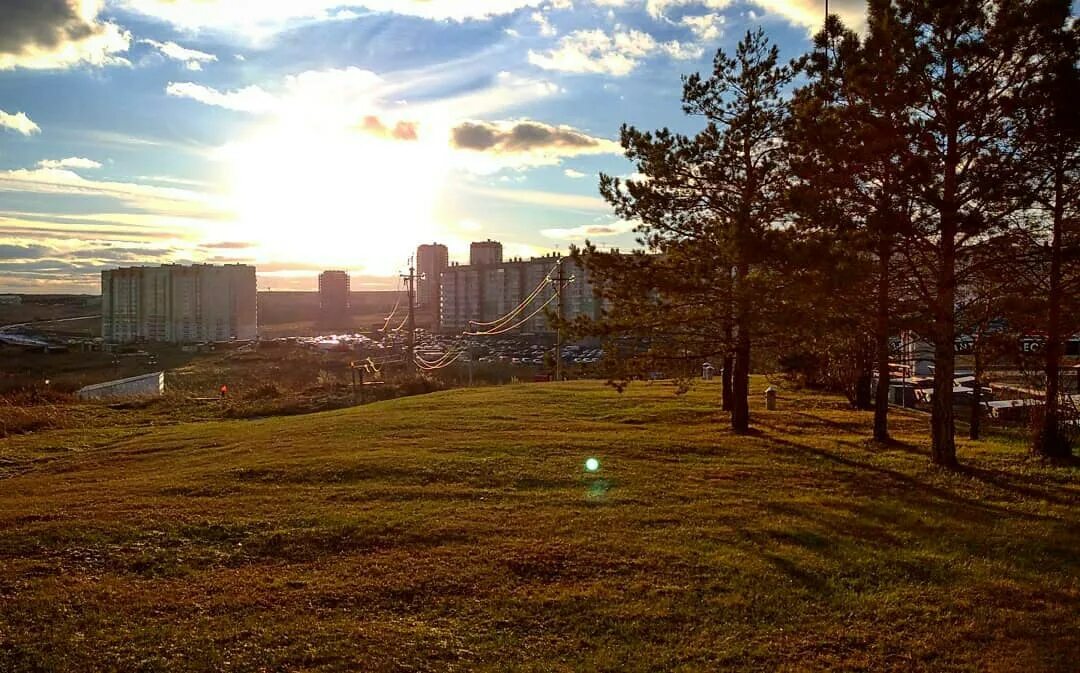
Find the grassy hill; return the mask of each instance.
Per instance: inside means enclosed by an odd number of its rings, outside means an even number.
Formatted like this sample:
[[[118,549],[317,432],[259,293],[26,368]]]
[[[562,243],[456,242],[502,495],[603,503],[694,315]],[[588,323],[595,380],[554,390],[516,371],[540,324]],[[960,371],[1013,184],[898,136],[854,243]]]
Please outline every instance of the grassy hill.
[[[623,396],[592,382],[452,391],[306,417],[92,430],[53,430],[0,442],[0,671],[449,671],[953,670],[1075,671],[1080,639],[1080,470],[1031,462],[1020,447],[1000,442],[960,443],[963,474],[938,472],[925,459],[926,421],[916,414],[897,419],[899,443],[886,449],[866,442],[870,418],[827,396],[781,394],[781,412],[755,410],[758,434],[737,438],[725,431],[711,384],[676,398],[671,386],[635,384]],[[598,473],[584,471],[589,456],[601,461]],[[765,381],[755,381],[755,403]]]

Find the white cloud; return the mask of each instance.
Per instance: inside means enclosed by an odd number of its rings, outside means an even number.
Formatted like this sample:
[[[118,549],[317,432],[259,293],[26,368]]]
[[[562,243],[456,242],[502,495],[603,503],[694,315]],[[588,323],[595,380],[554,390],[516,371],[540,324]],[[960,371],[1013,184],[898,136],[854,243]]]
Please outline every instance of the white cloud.
[[[46,169],[59,169],[63,168],[80,169],[94,169],[101,168],[102,164],[96,161],[83,157],[69,157],[58,160],[43,160],[38,163],[38,167]]]
[[[183,62],[188,70],[201,71],[203,63],[213,62],[218,60],[216,55],[184,47],[172,41],[162,42],[151,39],[144,39],[139,42],[153,47],[164,56],[173,60]]]
[[[694,16],[689,15],[682,17],[679,23],[688,28],[692,31],[697,39],[704,42],[714,42],[722,36],[725,19],[723,15],[716,13],[704,14],[706,15]]]
[[[553,37],[558,33],[552,24],[551,24],[546,15],[539,11],[531,13],[530,19],[537,24],[540,35],[547,37]]]
[[[276,107],[276,99],[260,87],[254,85],[245,88],[232,91],[220,91],[211,87],[191,82],[170,82],[166,88],[166,93],[171,96],[189,98],[205,104],[232,110],[257,114],[269,113]]]
[[[676,41],[661,43],[648,34],[637,30],[617,31],[610,36],[600,29],[576,31],[562,38],[555,49],[545,52],[530,51],[528,56],[529,62],[544,69],[576,73],[591,73],[624,76],[633,71],[644,58],[658,52],[663,52],[675,59],[691,59],[700,57],[704,51],[699,47],[681,44]]]
[[[40,127],[34,122],[23,112],[19,112],[12,114],[0,110],[0,128],[5,128],[13,130],[23,135],[30,135],[40,132]]]
[[[0,20],[0,71],[18,68],[35,69],[62,69],[85,63],[93,66],[116,65],[129,65],[128,60],[116,55],[128,50],[131,40],[131,34],[113,23],[99,20],[99,15],[104,0],[3,0],[3,16]]]
[[[728,8],[732,4],[732,0],[646,0],[646,9],[650,16],[654,18],[662,18],[666,17],[668,10],[674,7],[681,7],[690,5],[699,6],[713,10],[720,10]]]
[[[587,177],[587,174],[580,171],[574,169],[568,168],[564,170],[564,175],[569,178],[574,179],[581,179]]]

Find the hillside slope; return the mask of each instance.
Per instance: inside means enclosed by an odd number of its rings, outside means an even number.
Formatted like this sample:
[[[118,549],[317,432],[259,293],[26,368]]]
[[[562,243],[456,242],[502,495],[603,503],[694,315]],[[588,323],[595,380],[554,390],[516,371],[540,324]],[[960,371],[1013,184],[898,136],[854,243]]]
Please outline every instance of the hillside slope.
[[[886,449],[865,442],[871,418],[825,396],[782,394],[781,411],[768,413],[755,405],[756,436],[737,438],[725,431],[711,384],[678,398],[670,386],[635,384],[622,396],[595,382],[451,391],[314,416],[96,431],[51,431],[0,442],[0,671],[324,671],[568,670],[649,671],[751,670],[896,670],[1065,671],[1076,665],[1080,641],[1080,470],[1031,463],[1018,445],[961,443],[964,474],[942,473],[927,465],[924,418],[910,415],[896,422],[900,442]],[[589,456],[601,461],[596,474],[583,469]]]

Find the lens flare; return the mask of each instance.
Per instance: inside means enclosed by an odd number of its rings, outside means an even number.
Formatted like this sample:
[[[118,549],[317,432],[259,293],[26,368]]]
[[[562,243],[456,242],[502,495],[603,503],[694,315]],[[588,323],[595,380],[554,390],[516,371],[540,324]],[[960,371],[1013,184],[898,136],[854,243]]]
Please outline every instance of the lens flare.
[[[595,458],[588,458],[585,463],[585,469],[590,472],[597,472],[600,467],[599,461]]]

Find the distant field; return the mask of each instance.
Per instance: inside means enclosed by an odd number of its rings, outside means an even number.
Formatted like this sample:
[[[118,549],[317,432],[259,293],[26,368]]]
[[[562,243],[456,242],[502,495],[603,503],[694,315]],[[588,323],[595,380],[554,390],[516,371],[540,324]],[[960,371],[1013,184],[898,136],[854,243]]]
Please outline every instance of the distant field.
[[[305,417],[91,430],[65,428],[0,441],[0,671],[700,671],[704,670],[997,671],[1071,671],[1080,652],[1080,470],[1031,462],[1020,445],[960,442],[963,474],[943,473],[927,465],[925,418],[903,415],[896,424],[901,442],[886,449],[866,442],[870,418],[832,397],[783,393],[779,413],[754,408],[758,434],[740,439],[726,432],[716,405],[718,388],[706,384],[679,398],[667,384],[635,384],[622,396],[596,382],[458,390]],[[601,462],[595,475],[582,467],[590,456]],[[753,399],[759,401],[765,380],[755,380]]]

